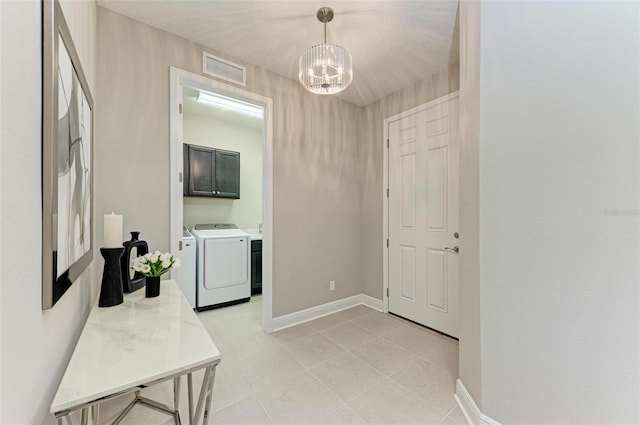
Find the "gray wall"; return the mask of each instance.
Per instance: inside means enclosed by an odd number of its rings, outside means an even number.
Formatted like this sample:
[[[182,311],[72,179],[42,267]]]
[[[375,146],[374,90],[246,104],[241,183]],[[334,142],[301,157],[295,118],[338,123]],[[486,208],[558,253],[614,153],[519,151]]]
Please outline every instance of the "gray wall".
[[[92,303],[96,296],[99,283],[92,279],[95,260],[52,309],[41,311],[41,287],[42,283],[41,254],[42,247],[41,204],[41,4],[35,1],[1,1],[0,6],[0,34],[2,58],[0,76],[0,182],[0,253],[0,317],[1,321],[0,364],[1,402],[0,423],[18,425],[53,423],[49,407]],[[96,104],[95,75],[96,6],[93,2],[62,1],[62,8]]]
[[[361,122],[363,114],[361,108],[333,97],[317,96],[306,92],[298,83],[249,64],[242,64],[247,66],[247,89],[274,100],[274,144],[273,309],[275,317],[363,292],[360,261],[361,204],[359,178],[363,165],[359,160],[357,123]],[[100,98],[96,126],[96,212],[98,217],[107,212],[115,211],[124,214],[125,230],[139,229],[152,249],[168,250],[169,244],[169,194],[166,188],[169,182],[169,67],[174,66],[201,75],[202,46],[98,7],[98,94]],[[133,189],[139,175],[157,187],[154,193]],[[328,280],[337,280],[336,291],[328,292]],[[102,220],[98,220],[98,236],[102,231]]]
[[[459,84],[457,63],[444,70],[365,107],[361,128],[360,150],[361,162],[362,195],[361,242],[361,254],[363,293],[382,300],[383,280],[383,152],[384,119],[458,90]]]
[[[483,2],[481,8],[480,117],[479,165],[480,185],[480,240],[482,371],[482,411],[502,423],[640,423],[640,125],[640,2],[507,2]]]

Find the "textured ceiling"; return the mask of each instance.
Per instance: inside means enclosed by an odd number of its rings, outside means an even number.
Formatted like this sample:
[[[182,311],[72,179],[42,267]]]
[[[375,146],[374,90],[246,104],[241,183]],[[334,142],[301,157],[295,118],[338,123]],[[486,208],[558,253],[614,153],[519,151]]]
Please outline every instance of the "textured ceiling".
[[[98,5],[245,61],[264,68],[297,81],[299,57],[304,50],[322,42],[322,25],[316,18],[316,10],[324,5],[334,8],[335,18],[328,25],[328,42],[341,45],[350,51],[353,58],[354,79],[349,88],[336,96],[360,106],[366,105],[458,62],[457,0],[437,0],[319,1],[314,0],[294,1],[278,1],[258,0],[254,1],[122,0],[97,0]]]

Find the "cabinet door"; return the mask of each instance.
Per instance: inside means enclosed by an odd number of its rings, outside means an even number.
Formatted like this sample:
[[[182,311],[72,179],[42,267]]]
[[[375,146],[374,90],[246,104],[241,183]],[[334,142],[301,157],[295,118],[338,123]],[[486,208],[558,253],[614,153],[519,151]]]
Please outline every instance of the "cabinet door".
[[[192,145],[189,145],[189,181],[188,194],[192,196],[213,196],[214,192],[215,160],[215,150]]]
[[[189,195],[189,175],[190,177],[189,168],[189,144],[183,144],[183,196]]]
[[[251,252],[251,283],[252,295],[257,294],[262,292],[262,251]]]
[[[216,165],[215,174],[215,196],[229,198],[240,199],[240,153],[236,152],[221,150],[215,150],[215,161]]]

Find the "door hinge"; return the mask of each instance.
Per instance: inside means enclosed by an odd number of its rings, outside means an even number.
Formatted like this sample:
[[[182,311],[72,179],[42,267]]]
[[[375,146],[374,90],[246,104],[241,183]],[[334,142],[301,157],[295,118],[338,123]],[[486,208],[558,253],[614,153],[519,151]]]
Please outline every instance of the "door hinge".
[[[389,188],[386,189],[386,195],[388,199],[389,197]]]
[[[182,183],[183,181],[183,173],[181,172],[179,172],[179,182]]]
[[[386,291],[387,298],[389,298],[389,286],[388,288],[387,286]]]
[[[388,249],[389,247],[389,240],[387,237],[386,241],[386,245]]]
[[[183,112],[183,105],[181,104],[179,104],[179,114],[182,114]]]
[[[182,241],[179,241],[178,247],[180,252],[181,250],[182,252]]]
[[[387,139],[387,150],[389,147],[389,139]]]

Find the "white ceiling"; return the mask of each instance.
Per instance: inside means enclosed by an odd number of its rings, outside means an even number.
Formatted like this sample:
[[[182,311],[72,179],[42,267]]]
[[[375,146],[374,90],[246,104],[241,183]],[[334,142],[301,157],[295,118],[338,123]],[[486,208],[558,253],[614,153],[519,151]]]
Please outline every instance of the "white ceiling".
[[[322,42],[322,25],[316,18],[317,9],[326,5],[334,9],[335,17],[327,27],[329,43],[338,44],[349,50],[353,58],[354,78],[351,86],[337,96],[360,106],[366,105],[458,62],[458,49],[457,0],[425,0],[327,1],[317,0],[283,1],[259,0],[249,1],[211,0],[97,0],[98,5],[164,30],[297,81],[299,56],[308,48]]]

